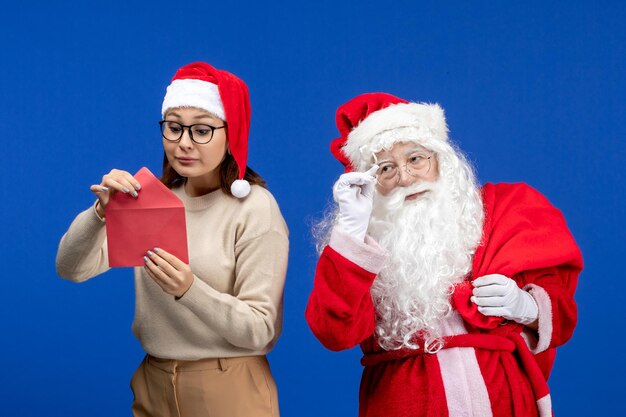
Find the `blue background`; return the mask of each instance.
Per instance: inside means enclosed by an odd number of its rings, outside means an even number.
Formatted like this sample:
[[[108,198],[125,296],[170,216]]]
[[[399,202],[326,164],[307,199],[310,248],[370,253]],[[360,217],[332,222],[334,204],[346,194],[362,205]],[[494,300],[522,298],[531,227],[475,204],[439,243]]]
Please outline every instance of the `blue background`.
[[[587,263],[576,294],[580,320],[573,339],[559,351],[550,384],[557,416],[607,415],[616,412],[625,391],[624,337],[620,326],[625,319],[621,264],[624,259],[624,191],[626,64],[626,7],[620,1],[506,2],[460,1],[341,2],[321,0],[313,2],[116,2],[96,6],[81,2],[25,2],[2,6],[0,82],[2,145],[0,154],[2,213],[0,219],[2,264],[0,414],[4,416],[130,416],[130,377],[144,354],[131,333],[134,297],[131,270],[122,268],[78,286],[58,278],[53,267],[58,241],[76,214],[94,202],[88,188],[113,167],[134,172],[144,165],[159,174],[162,154],[157,123],[165,88],[178,66],[201,59],[239,75],[250,87],[253,112],[249,164],[265,177],[291,229],[291,254],[286,288],[284,334],[269,357],[278,386],[283,416],[356,416],[360,376],[359,349],[334,354],[324,349],[310,332],[302,316],[312,284],[316,257],[309,228],[330,202],[331,186],[342,170],[327,148],[335,136],[334,113],[338,106],[360,92],[385,91],[415,101],[438,102],[445,108],[452,137],[476,165],[481,181],[525,181],[543,192],[564,214]]]

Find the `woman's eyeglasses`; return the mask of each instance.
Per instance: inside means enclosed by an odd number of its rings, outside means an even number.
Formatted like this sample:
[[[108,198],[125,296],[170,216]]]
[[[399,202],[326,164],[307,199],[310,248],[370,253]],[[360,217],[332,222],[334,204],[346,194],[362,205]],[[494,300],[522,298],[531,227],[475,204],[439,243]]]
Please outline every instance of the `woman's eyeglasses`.
[[[190,139],[197,144],[205,144],[210,142],[213,136],[213,131],[227,127],[224,125],[217,127],[205,124],[201,124],[183,125],[177,122],[162,120],[159,123],[161,129],[162,137],[171,142],[177,142],[181,139],[185,129],[188,129]]]

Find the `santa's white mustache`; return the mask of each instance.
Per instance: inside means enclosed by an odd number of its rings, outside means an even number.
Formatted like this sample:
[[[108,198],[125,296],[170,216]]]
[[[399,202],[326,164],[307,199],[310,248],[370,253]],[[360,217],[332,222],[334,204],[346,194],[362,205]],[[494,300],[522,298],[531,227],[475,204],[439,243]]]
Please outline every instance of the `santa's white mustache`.
[[[426,192],[429,193],[435,190],[437,186],[437,182],[423,182],[404,187],[397,187],[389,194],[385,196],[377,193],[376,198],[389,210],[393,210],[402,207],[405,203],[406,198],[412,195]]]

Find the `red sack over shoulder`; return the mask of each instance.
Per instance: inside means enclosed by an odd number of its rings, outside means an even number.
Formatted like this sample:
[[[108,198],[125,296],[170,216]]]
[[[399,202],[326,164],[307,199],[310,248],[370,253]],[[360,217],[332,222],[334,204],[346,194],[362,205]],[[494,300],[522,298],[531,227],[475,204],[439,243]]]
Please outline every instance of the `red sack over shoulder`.
[[[548,268],[555,268],[562,277],[567,292],[574,294],[578,276],[583,266],[582,255],[570,232],[560,211],[556,208],[540,193],[524,183],[508,184],[496,184],[486,183],[482,189],[482,194],[485,216],[482,240],[474,256],[470,280],[456,285],[452,298],[453,304],[468,324],[480,329],[494,329],[503,322],[503,318],[486,316],[478,312],[477,306],[470,301],[473,287],[471,280],[490,274],[501,274],[516,280],[521,273]]]

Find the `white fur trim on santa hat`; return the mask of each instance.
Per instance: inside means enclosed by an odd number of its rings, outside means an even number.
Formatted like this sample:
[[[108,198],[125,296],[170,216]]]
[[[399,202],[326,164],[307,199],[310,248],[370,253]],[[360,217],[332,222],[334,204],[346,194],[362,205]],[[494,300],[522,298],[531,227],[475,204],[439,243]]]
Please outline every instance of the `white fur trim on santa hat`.
[[[239,179],[234,181],[231,185],[231,194],[237,198],[243,198],[247,196],[250,192],[250,185],[248,181]]]
[[[166,112],[170,109],[180,107],[196,107],[211,113],[220,119],[226,121],[224,108],[217,85],[206,81],[195,79],[175,79],[167,88],[162,107],[162,116],[164,117]]]
[[[364,170],[371,161],[373,154],[385,148],[389,149],[396,142],[415,142],[427,148],[432,141],[448,142],[448,130],[443,109],[438,104],[418,103],[400,103],[385,108],[372,113],[362,121],[349,134],[343,150],[357,170]]]

